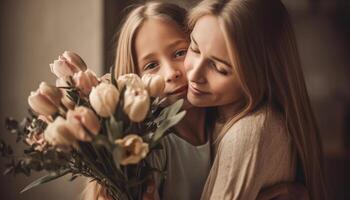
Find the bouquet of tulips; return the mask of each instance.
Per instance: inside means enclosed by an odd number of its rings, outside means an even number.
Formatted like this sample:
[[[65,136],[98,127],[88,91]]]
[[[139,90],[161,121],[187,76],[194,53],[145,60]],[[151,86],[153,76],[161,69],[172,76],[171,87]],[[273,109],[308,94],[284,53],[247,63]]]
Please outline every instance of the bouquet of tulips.
[[[20,122],[10,118],[5,119],[8,131],[17,136],[17,142],[23,141],[26,146],[22,156],[14,155],[13,148],[4,141],[0,139],[0,154],[7,159],[5,174],[17,174],[22,173],[29,176],[32,171],[46,171],[47,175],[31,183],[21,191],[21,192],[71,173],[71,181],[80,176],[88,177],[102,185],[106,190],[108,196],[114,199],[140,199],[142,191],[142,185],[150,174],[156,172],[164,174],[163,170],[153,168],[147,158],[152,152],[162,148],[160,141],[164,136],[172,131],[172,127],[178,123],[185,115],[185,111],[181,111],[183,101],[180,100],[171,105],[167,105],[165,99],[161,97],[165,86],[164,80],[161,76],[146,75],[141,78],[135,74],[128,74],[115,78],[113,71],[98,78],[93,71],[89,70],[79,55],[66,51],[50,65],[51,71],[58,77],[54,86],[42,81],[37,90],[28,96],[29,110],[29,116]]]

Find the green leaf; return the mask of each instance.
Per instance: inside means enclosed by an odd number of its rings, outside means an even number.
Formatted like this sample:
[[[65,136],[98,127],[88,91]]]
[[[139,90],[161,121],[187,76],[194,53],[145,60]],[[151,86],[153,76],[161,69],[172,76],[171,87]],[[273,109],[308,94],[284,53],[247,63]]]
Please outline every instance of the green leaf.
[[[185,116],[186,112],[187,111],[181,111],[181,112],[170,118],[166,119],[163,121],[162,122],[155,132],[152,138],[153,143],[152,146],[153,147],[155,146],[157,141],[162,137],[166,130],[167,130],[171,127],[175,125]]]
[[[110,67],[111,81],[111,83],[117,87],[117,89],[119,89],[117,83],[114,71],[115,71],[115,65],[114,65]]]
[[[115,117],[112,115],[110,118],[109,124],[110,126],[111,138],[112,136],[113,142],[115,140],[123,137],[123,122],[121,121],[116,121]]]
[[[14,167],[12,166],[8,167],[3,173],[3,175],[7,175],[13,172],[14,171]]]
[[[113,144],[109,141],[107,137],[103,135],[98,135],[94,137],[93,143],[96,145],[100,145],[105,147],[108,151],[112,151],[114,147],[113,148]]]
[[[179,112],[182,106],[184,101],[183,99],[180,99],[176,101],[176,102],[169,106],[163,109],[160,114],[157,118],[156,120],[155,118],[155,123],[158,123],[175,115]]]
[[[177,114],[180,110],[184,102],[184,100],[182,99],[180,99],[175,102],[175,103],[168,107],[170,107],[170,108],[168,116],[171,117]]]
[[[157,143],[150,149],[155,150],[161,150],[165,148],[160,144],[162,143]]]
[[[48,175],[42,177],[38,179],[31,183],[19,192],[22,193],[28,190],[45,183],[49,182],[65,175],[71,172],[67,169],[59,173],[52,173]]]

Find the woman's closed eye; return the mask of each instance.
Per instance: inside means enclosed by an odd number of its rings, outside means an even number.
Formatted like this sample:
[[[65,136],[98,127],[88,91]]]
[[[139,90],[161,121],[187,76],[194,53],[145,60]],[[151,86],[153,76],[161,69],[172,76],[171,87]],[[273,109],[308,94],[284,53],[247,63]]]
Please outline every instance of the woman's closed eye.
[[[217,66],[214,61],[209,61],[209,66],[211,67],[216,71],[221,74],[225,76],[228,75],[228,71]]]
[[[189,50],[190,50],[195,53],[198,54],[200,53],[199,49],[196,47],[191,43],[190,47],[189,45]]]

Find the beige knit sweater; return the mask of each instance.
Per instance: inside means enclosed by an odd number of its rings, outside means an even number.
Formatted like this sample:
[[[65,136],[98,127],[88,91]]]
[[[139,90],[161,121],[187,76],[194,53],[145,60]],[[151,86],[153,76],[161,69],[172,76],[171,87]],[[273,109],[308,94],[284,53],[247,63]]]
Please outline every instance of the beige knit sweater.
[[[239,120],[232,126],[219,143],[215,159],[210,173],[204,188],[201,199],[206,200],[210,199],[217,200],[230,200],[234,199],[251,200],[255,199],[261,189],[283,181],[293,181],[295,177],[296,159],[296,152],[292,145],[292,139],[287,135],[286,127],[280,115],[265,107],[256,112]]]

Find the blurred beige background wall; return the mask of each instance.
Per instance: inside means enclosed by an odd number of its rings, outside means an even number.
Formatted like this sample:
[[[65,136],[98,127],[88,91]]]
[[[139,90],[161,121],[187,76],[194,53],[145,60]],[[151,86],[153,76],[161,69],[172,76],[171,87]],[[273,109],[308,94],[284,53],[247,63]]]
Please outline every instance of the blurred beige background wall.
[[[12,116],[19,119],[25,116],[27,107],[27,97],[31,91],[37,88],[41,80],[53,83],[55,79],[54,75],[50,73],[49,64],[61,54],[65,50],[70,50],[79,53],[90,68],[100,75],[103,69],[102,63],[103,33],[102,25],[103,15],[103,0],[2,0],[0,4],[0,11],[1,15],[0,20],[1,27],[0,36],[0,66],[1,110],[0,114],[1,134],[4,132],[3,119],[7,116]],[[52,200],[77,199],[83,185],[83,180],[79,179],[72,183],[67,181],[68,177],[59,180],[39,187],[22,194],[18,192],[26,185],[39,176],[27,178],[23,176],[13,177],[0,175],[0,199],[9,200],[31,199],[35,200],[48,199]]]

